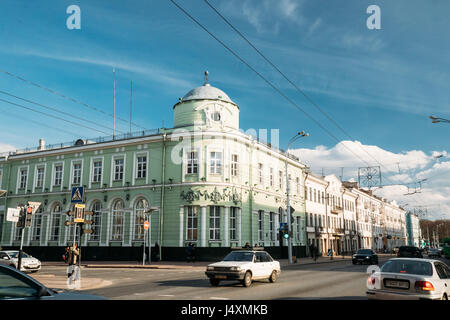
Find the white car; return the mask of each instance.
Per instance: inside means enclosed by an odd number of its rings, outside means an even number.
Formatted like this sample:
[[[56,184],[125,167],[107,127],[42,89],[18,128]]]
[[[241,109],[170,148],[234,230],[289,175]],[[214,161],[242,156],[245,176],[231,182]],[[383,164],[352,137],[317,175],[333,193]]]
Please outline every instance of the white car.
[[[386,300],[415,300],[419,299],[434,300],[447,300],[450,296],[450,269],[446,264],[438,260],[418,258],[395,258],[387,261],[382,267],[379,272],[375,272],[368,278],[367,283],[368,289],[366,293],[369,299]]]
[[[33,272],[38,272],[41,268],[41,262],[37,259],[29,255],[22,251],[21,271],[27,272],[28,271]],[[9,250],[11,251],[0,251],[0,264],[4,264],[17,268],[18,264],[19,251]]]
[[[275,282],[281,271],[279,262],[274,260],[266,251],[246,250],[240,250],[238,251],[233,251],[226,256],[223,261],[208,265],[205,274],[209,279],[212,286],[217,286],[223,280],[240,280],[245,287],[249,287],[253,280],[259,280],[268,279],[271,283]]]

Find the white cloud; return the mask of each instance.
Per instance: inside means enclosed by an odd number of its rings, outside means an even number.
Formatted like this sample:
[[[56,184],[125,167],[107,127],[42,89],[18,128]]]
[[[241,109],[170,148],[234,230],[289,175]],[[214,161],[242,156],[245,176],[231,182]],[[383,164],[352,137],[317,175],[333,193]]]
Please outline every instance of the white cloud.
[[[0,143],[0,154],[5,153],[7,152],[16,150],[17,148],[13,146],[8,144]]]
[[[342,141],[333,147],[318,146],[313,149],[304,148],[292,150],[289,152],[299,157],[301,161],[309,166],[314,173],[327,175],[333,173],[339,177],[343,173],[343,179],[349,181],[358,181],[358,168],[367,167],[367,163],[371,166],[380,166],[373,158],[381,162],[382,182],[383,187],[374,189],[375,194],[389,200],[393,200],[411,210],[426,207],[429,214],[428,218],[437,219],[444,217],[450,218],[450,168],[450,162],[447,157],[447,151],[435,151],[430,154],[420,150],[411,150],[395,153],[373,145],[364,145],[358,141]],[[435,156],[443,154],[442,158],[436,159]]]

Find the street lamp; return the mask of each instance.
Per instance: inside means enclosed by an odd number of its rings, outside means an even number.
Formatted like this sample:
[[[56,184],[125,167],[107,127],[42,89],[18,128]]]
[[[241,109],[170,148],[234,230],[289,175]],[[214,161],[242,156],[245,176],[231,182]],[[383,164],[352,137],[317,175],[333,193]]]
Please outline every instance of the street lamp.
[[[450,123],[450,120],[449,120],[442,118],[431,116],[428,117],[432,120],[432,123]]]
[[[288,143],[286,150],[285,172],[286,182],[286,193],[287,197],[286,201],[287,201],[286,215],[288,222],[288,230],[289,234],[288,243],[288,256],[289,264],[293,264],[292,257],[292,236],[291,238],[292,230],[291,216],[291,211],[289,199],[289,191],[290,193],[289,186],[288,165],[288,154],[289,146],[299,138],[309,136],[309,134],[302,131],[297,133],[294,137],[292,137]]]
[[[159,207],[149,207],[145,209],[143,213],[144,215],[145,221],[148,221],[150,217],[153,212],[159,210]],[[144,229],[144,235],[143,254],[143,265],[145,265],[146,240],[146,236],[148,232],[149,231]],[[149,248],[150,248],[149,253],[149,262],[151,262],[151,238]]]

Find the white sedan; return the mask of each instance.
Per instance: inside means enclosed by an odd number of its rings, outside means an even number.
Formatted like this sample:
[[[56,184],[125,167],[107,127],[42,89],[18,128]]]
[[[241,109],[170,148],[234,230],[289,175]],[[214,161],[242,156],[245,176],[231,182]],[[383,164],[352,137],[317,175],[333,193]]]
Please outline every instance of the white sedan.
[[[379,272],[375,272],[368,278],[367,283],[368,289],[366,293],[369,299],[386,300],[411,300],[423,299],[430,300],[447,300],[450,296],[450,269],[446,264],[438,260],[415,258],[395,258],[389,260],[384,264]]]
[[[28,271],[33,272],[38,272],[41,268],[41,262],[37,259],[29,255],[22,251],[21,271],[27,272]],[[11,250],[6,251],[0,251],[0,264],[8,265],[17,268],[18,264],[19,251]]]
[[[223,261],[208,265],[205,274],[209,279],[212,286],[217,286],[223,280],[240,280],[245,287],[249,287],[253,280],[261,280],[268,279],[271,283],[275,282],[281,271],[279,262],[274,260],[266,251],[246,250],[240,250],[238,251],[233,251],[226,256]]]

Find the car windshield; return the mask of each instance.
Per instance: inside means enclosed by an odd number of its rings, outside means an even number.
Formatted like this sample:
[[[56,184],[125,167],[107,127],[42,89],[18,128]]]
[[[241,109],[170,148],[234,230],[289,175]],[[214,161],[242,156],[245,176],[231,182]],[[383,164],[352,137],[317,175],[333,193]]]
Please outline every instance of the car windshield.
[[[433,271],[431,263],[422,261],[406,260],[391,260],[382,265],[381,272],[397,273],[402,274],[413,274],[418,275],[433,276]]]
[[[8,252],[8,255],[12,258],[18,258],[19,254],[19,251],[15,251],[13,252]],[[22,258],[28,258],[29,256],[25,253],[23,251],[22,256]]]
[[[225,257],[223,261],[245,261],[249,262],[253,261],[253,256],[255,255],[251,252],[231,252]]]
[[[358,249],[357,254],[371,254],[371,250],[365,249],[361,249],[363,250],[359,250]]]
[[[432,252],[436,252],[439,250],[437,249],[433,248],[428,251]]]

